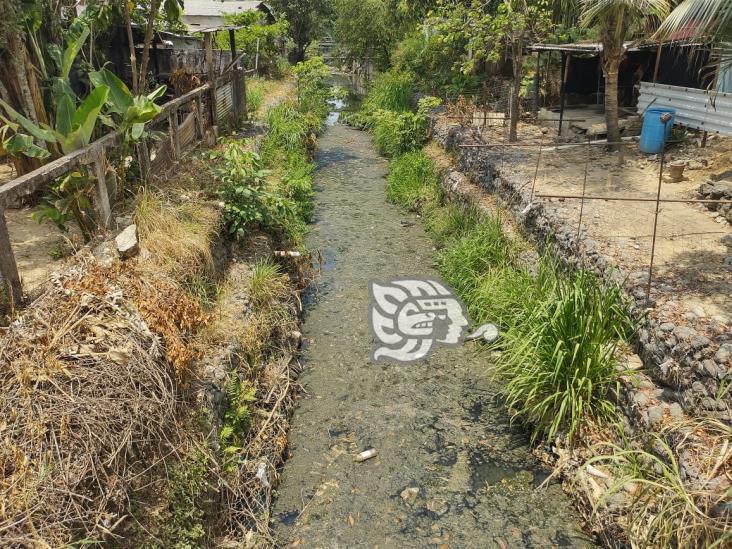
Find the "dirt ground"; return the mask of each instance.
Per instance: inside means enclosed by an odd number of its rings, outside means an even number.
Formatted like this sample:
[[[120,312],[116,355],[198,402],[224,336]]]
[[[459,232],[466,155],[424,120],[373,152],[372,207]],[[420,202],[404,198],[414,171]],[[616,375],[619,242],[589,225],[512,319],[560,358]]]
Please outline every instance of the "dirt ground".
[[[5,215],[18,268],[22,281],[24,290],[32,294],[47,280],[51,272],[58,269],[56,254],[63,254],[67,246],[68,239],[51,223],[38,223],[31,217],[34,210],[30,208],[6,210]]]
[[[505,164],[498,170],[516,170],[531,186],[536,172],[535,201],[550,202],[560,216],[570,223],[579,223],[582,209],[582,232],[598,243],[602,252],[610,257],[628,273],[648,271],[651,255],[655,202],[632,202],[601,200],[585,200],[583,209],[579,199],[541,198],[540,194],[581,195],[587,166],[586,196],[600,196],[656,198],[660,163],[658,156],[640,153],[636,139],[627,143],[621,164],[618,153],[610,152],[603,146],[554,145],[555,135],[550,129],[545,135],[537,125],[520,124],[519,141],[529,146],[521,149],[526,155],[526,162]],[[726,220],[699,204],[677,203],[662,203],[659,215],[654,264],[654,285],[660,292],[656,296],[658,304],[674,299],[681,312],[696,310],[696,316],[732,318],[732,272],[725,263],[730,252],[721,240],[732,231]],[[732,139],[711,135],[705,148],[699,148],[699,140],[690,135],[684,143],[673,144],[668,147],[665,161],[682,160],[687,162],[684,181],[675,183],[664,177],[660,198],[686,199],[695,198],[698,187],[712,176],[718,176],[732,169]],[[482,138],[488,143],[505,140],[506,129],[500,127],[485,127]],[[540,159],[538,144],[544,142]]]

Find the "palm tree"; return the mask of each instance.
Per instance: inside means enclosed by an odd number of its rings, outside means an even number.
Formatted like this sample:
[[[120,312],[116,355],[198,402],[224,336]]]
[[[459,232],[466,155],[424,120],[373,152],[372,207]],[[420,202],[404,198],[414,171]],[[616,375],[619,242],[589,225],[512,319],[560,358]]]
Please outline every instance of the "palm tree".
[[[605,110],[608,142],[615,143],[621,141],[618,121],[618,71],[625,54],[624,43],[639,31],[648,31],[650,26],[666,17],[669,11],[669,0],[582,0],[580,22],[584,27],[597,29],[603,49],[601,58],[602,68],[605,79]],[[618,145],[611,145],[611,149],[616,150]],[[702,0],[685,0],[689,1],[704,1]]]
[[[670,14],[657,31],[656,37],[660,39],[674,39],[680,35],[684,38],[703,39],[711,39],[721,41],[729,41],[732,37],[732,0],[683,0]]]

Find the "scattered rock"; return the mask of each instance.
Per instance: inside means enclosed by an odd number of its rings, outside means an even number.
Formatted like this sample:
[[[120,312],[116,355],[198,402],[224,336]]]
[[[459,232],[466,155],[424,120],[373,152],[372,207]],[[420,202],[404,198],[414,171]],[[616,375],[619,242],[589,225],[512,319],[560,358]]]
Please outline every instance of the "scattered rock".
[[[723,343],[720,347],[715,356],[715,361],[722,364],[730,360],[732,356],[732,344],[728,343]]]
[[[400,494],[400,496],[404,502],[408,505],[413,506],[416,500],[419,495],[420,489],[417,487],[406,487]]]
[[[706,312],[702,305],[698,304],[693,304],[693,305],[689,307],[689,312],[691,312],[698,317],[702,318],[706,316]]]
[[[683,410],[680,404],[673,402],[669,407],[669,413],[672,418],[677,419],[682,419],[684,416]]]
[[[117,250],[122,259],[127,259],[135,256],[139,251],[139,244],[137,234],[137,228],[135,224],[132,224],[119,234],[115,239]]]
[[[652,425],[656,425],[660,423],[663,419],[663,415],[664,407],[660,405],[658,406],[652,406],[647,409],[649,424]]]
[[[446,514],[449,510],[449,504],[446,500],[437,498],[430,500],[427,504],[427,509],[432,512],[439,516]]]
[[[626,364],[626,369],[631,370],[641,370],[644,366],[643,362],[640,357],[636,354],[632,354],[627,357]]]
[[[633,402],[639,407],[645,407],[649,402],[649,398],[645,393],[641,392],[638,392],[634,394],[633,398]]]

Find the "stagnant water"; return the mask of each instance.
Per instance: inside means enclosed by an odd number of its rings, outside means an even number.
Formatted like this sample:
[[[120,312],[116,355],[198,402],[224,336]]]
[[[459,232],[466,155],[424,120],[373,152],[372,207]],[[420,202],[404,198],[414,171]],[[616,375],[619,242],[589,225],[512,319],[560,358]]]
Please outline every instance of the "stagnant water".
[[[337,123],[336,116],[319,143],[316,179],[317,218],[307,245],[323,252],[323,271],[302,327],[307,344],[301,381],[305,390],[290,431],[289,454],[277,493],[271,520],[281,546],[320,547],[528,547],[589,546],[589,540],[578,529],[579,520],[558,484],[536,489],[546,475],[531,455],[525,434],[511,426],[498,400],[494,383],[487,378],[486,357],[478,355],[473,343],[457,348],[442,348],[422,362],[412,364],[370,363],[372,338],[368,325],[368,281],[417,276],[436,276],[433,246],[416,216],[404,212],[386,202],[384,184],[389,164],[374,151],[369,135]],[[353,462],[355,454],[373,446],[379,455],[362,463]],[[420,490],[414,502],[399,495],[410,486]]]

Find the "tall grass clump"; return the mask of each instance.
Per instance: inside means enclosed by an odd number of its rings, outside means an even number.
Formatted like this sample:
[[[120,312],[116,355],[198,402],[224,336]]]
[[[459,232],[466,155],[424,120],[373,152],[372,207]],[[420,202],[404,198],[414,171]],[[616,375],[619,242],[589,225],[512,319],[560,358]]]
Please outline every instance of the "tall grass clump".
[[[472,200],[447,203],[444,207],[433,210],[428,217],[426,221],[426,230],[435,240],[440,245],[445,245],[451,240],[465,236],[477,226],[481,219],[481,214],[477,205]]]
[[[504,390],[507,404],[514,416],[532,425],[534,437],[544,436],[551,440],[563,429],[570,443],[587,422],[605,423],[614,420],[616,416],[614,401],[620,376],[626,373],[618,368],[618,347],[632,332],[633,325],[619,286],[605,282],[583,270],[567,276],[558,276],[554,287],[542,301],[532,305],[533,310],[524,310],[522,316],[504,336],[504,352],[496,366],[497,372],[506,382]]]
[[[475,289],[481,277],[492,268],[513,266],[520,251],[519,244],[507,236],[502,229],[502,223],[500,217],[485,216],[473,229],[438,254],[438,263],[441,273],[445,279],[463,298],[467,298]]]
[[[414,97],[416,90],[414,84],[413,75],[407,72],[399,72],[389,71],[378,76],[374,81],[367,93],[362,104],[361,110],[365,113],[372,113],[378,110],[386,110],[398,112],[403,112],[412,110],[415,106]]]
[[[403,154],[394,160],[391,164],[386,186],[387,196],[390,201],[404,208],[417,211],[428,210],[439,205],[443,197],[439,171],[430,157],[420,150]]]

